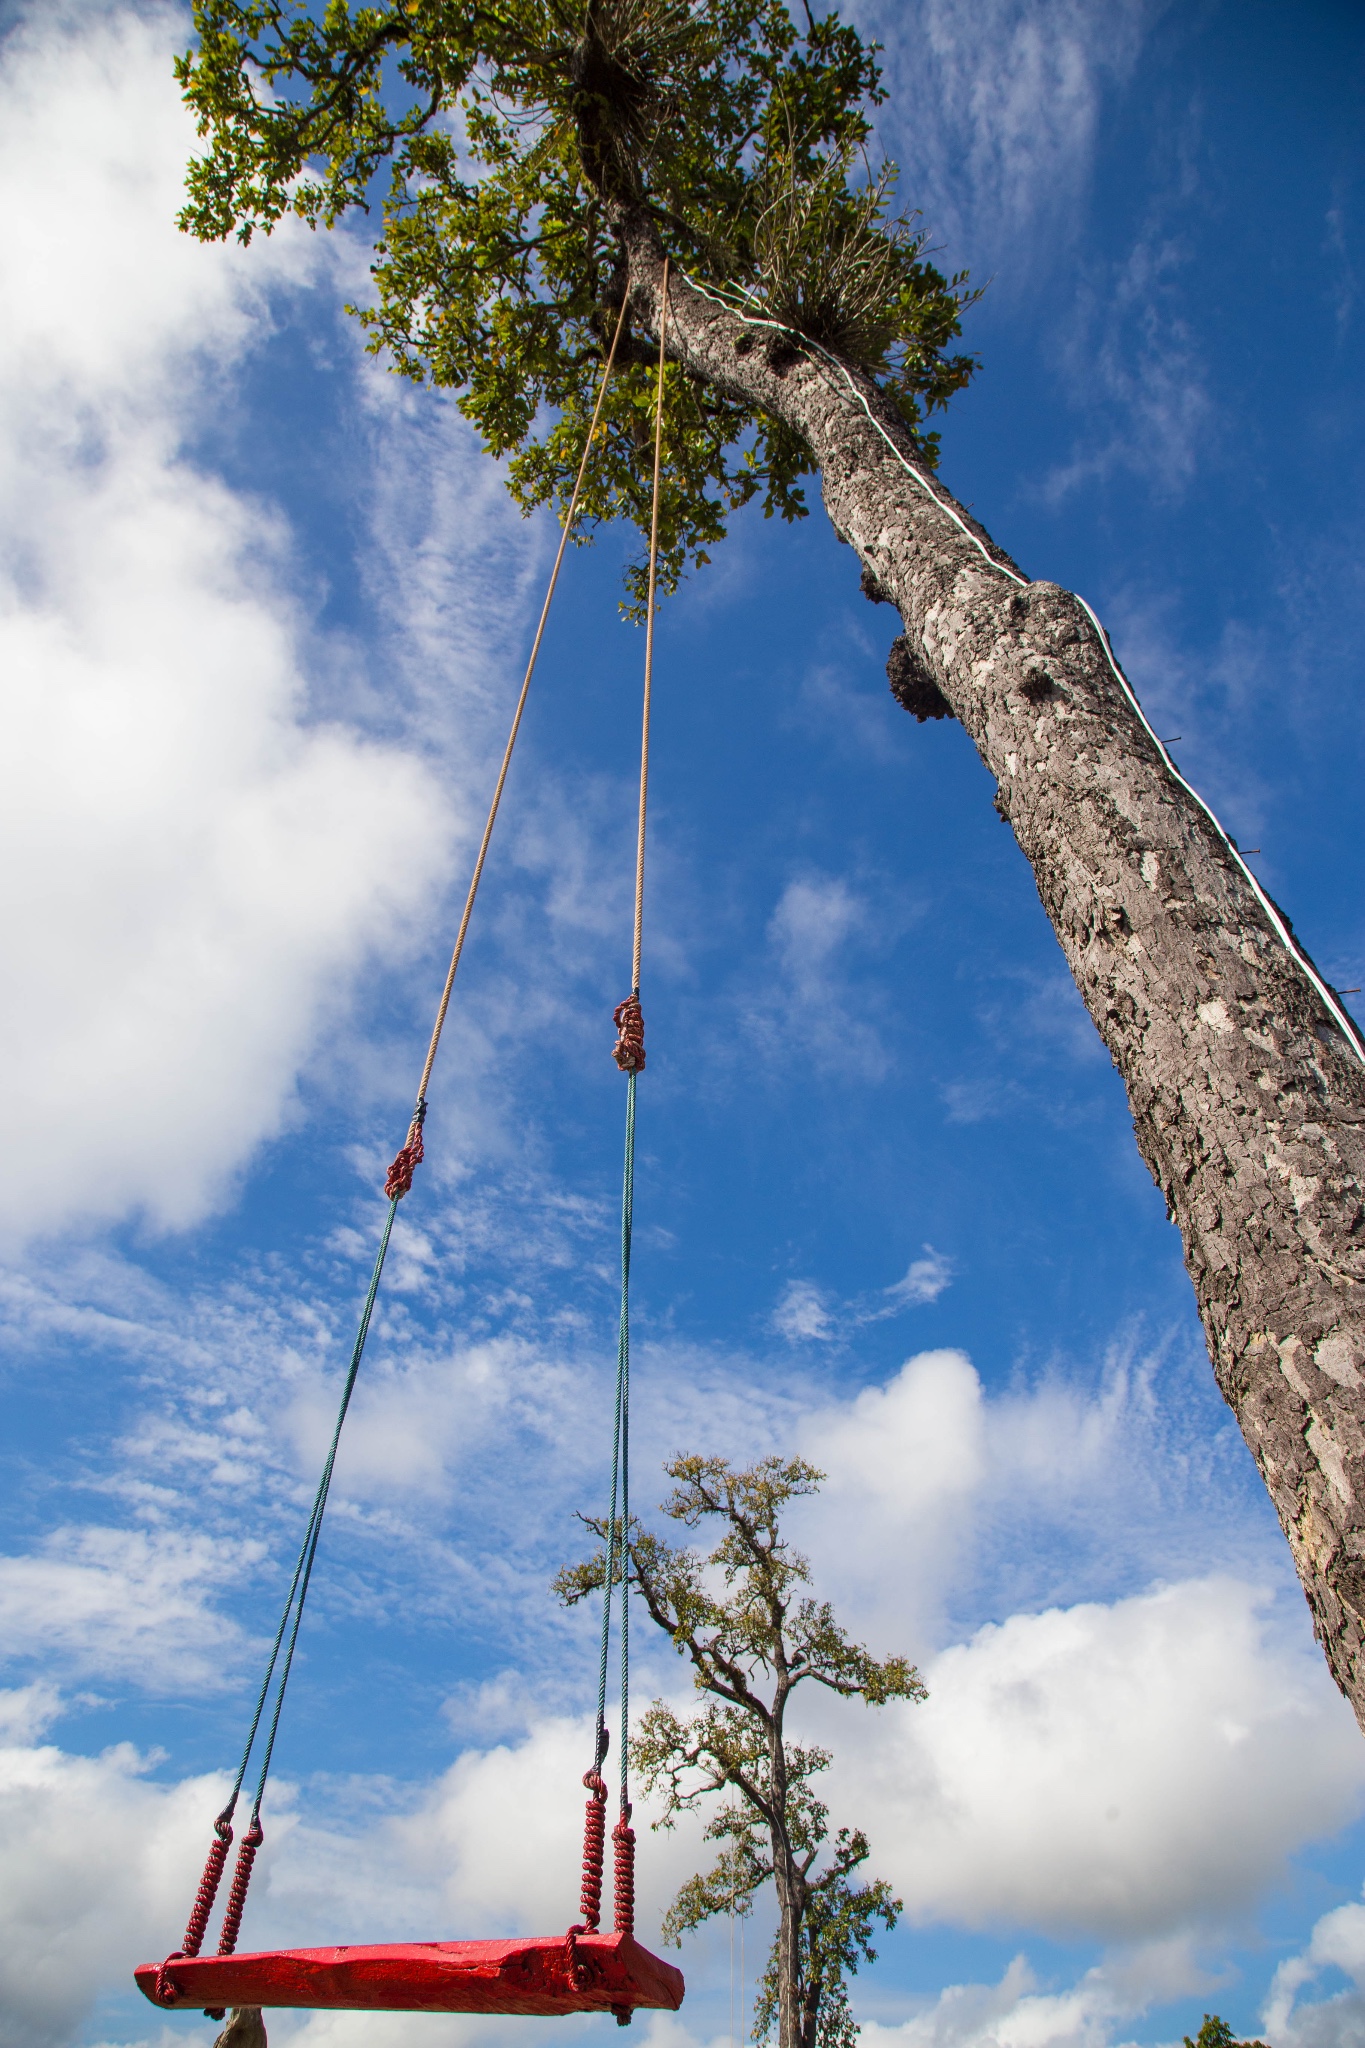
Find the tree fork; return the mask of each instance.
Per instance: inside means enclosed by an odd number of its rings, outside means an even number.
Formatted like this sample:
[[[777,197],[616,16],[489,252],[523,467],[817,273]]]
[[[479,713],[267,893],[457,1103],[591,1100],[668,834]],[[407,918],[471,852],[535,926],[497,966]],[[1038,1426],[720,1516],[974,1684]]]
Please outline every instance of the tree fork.
[[[1125,1084],[1139,1147],[1180,1231],[1216,1378],[1250,1446],[1286,1534],[1330,1670],[1365,1728],[1365,1143],[1365,1071],[1306,976],[1288,954],[1209,820],[1169,773],[1111,673],[1096,631],[1076,597],[1050,582],[1017,585],[994,569],[909,475],[863,409],[863,400],[906,461],[918,467],[911,437],[877,387],[850,364],[844,377],[806,352],[775,353],[754,345],[754,327],[693,288],[675,268],[670,284],[669,351],[685,369],[773,414],[806,440],[818,464],[830,520],[900,611],[909,651],[966,729],[997,785],[996,806],[1012,826],[1077,986]],[[617,209],[636,314],[656,331],[662,265],[652,224],[641,212]],[[1009,560],[936,479],[932,487],[1002,563]]]

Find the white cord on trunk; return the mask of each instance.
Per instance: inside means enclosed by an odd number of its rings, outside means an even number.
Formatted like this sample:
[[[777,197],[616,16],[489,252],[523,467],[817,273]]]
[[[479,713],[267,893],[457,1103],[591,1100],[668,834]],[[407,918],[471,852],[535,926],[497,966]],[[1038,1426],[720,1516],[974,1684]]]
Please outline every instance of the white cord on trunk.
[[[1320,997],[1359,1062],[1365,1066],[1365,1040],[1357,1026],[1299,946],[1285,920],[1210,807],[1178,769],[1147,718],[1132,687],[1116,661],[1107,633],[1088,601],[1073,593],[1095,628],[1110,669],[1170,775],[1201,809],[1245,878],[1284,947]],[[972,531],[953,506],[941,499],[920,471],[905,456],[872,411],[845,364],[814,341],[784,323],[746,309],[751,302],[736,304],[684,273],[679,273],[697,292],[750,325],[766,327],[790,336],[839,372],[882,440],[913,481],[977,548],[986,564],[1023,588],[1030,581],[1008,565],[994,559],[979,535]]]

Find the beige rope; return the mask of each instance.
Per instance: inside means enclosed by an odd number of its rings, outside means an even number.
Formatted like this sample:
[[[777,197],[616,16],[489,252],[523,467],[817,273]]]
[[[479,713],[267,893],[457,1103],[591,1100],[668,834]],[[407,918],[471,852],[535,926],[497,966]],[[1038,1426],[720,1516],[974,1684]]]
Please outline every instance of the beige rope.
[[[431,1037],[417,1096],[418,1111],[413,1120],[417,1125],[435,1061],[464,944],[529,691],[565,551],[576,516],[578,502],[626,315],[628,300],[623,300],[570,501],[565,515],[562,533],[482,836]]]
[[[636,874],[632,990],[637,996],[640,987],[652,677],[660,500],[665,352],[668,305],[669,261],[665,258],[662,281],[658,371],[656,392],[653,485],[648,591]]]

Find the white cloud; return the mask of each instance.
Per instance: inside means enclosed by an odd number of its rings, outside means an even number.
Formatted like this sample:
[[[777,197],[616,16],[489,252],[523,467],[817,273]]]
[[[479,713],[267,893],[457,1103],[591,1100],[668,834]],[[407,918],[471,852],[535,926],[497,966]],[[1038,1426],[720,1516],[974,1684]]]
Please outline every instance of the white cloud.
[[[1166,497],[1187,486],[1215,422],[1205,363],[1181,307],[1188,294],[1176,283],[1189,252],[1170,224],[1171,209],[1192,190],[1194,116],[1181,111],[1158,145],[1169,182],[1122,260],[1095,265],[1079,289],[1059,265],[1072,265],[1088,217],[1094,165],[1108,98],[1131,81],[1150,31],[1168,8],[1168,0],[986,0],[967,11],[952,0],[928,0],[893,13],[867,0],[856,11],[885,38],[890,100],[878,119],[879,136],[904,170],[901,201],[924,212],[934,244],[945,244],[945,268],[966,267],[991,290],[983,316],[988,328],[998,302],[1047,291],[1056,307],[1054,380],[1090,414],[1087,431],[1045,481],[1044,494],[1052,504],[1088,482],[1128,471]]]
[[[1016,1618],[943,1653],[929,1665],[930,1703],[897,1716],[842,1713],[830,1787],[837,1815],[872,1819],[874,1866],[903,1893],[912,1918],[1096,1934],[1122,1945],[1068,1991],[1040,1991],[1021,1959],[998,1986],[955,1986],[900,2027],[872,2026],[869,2048],[1099,2048],[1123,2016],[1204,1986],[1189,1930],[1212,1928],[1274,1878],[1290,1848],[1341,1819],[1343,1788],[1362,1786],[1357,1737],[1314,1666],[1278,1643],[1254,1588],[1205,1580],[1112,1604]],[[253,1938],[284,1946],[328,1940],[420,1938],[435,1926],[470,1935],[553,1929],[571,1909],[579,1845],[586,1722],[539,1716],[522,1739],[466,1752],[424,1787],[351,1780],[342,1810],[331,1792],[299,1811],[287,1786],[275,1798],[250,1909]],[[94,1761],[29,1750],[0,1758],[0,1811],[11,1819],[0,1855],[0,1909],[27,1873],[23,1930],[36,1956],[55,1955],[64,1930],[81,1947],[75,1989],[35,1972],[27,1981],[29,2039],[58,2041],[100,1974],[118,1973],[134,1950],[155,1953],[186,1909],[218,1783],[152,1788],[126,1749]],[[1365,1968],[1365,1908],[1324,1920],[1302,1964],[1280,1972],[1281,2010],[1321,1967]],[[641,1924],[651,1925],[700,1850],[695,1825],[667,1837],[646,1833],[642,1808]],[[128,1828],[139,1847],[111,1929],[89,1929]],[[1287,2048],[1318,2048],[1356,2036],[1313,2029],[1308,2006]],[[359,2039],[349,2023],[327,2016],[305,2023],[309,2043]],[[72,1930],[68,1878],[79,1838],[87,1851]],[[88,1802],[98,1821],[87,1837],[76,1825]]]
[[[997,1985],[969,1984],[947,1986],[935,2001],[901,2025],[864,2024],[861,2037],[867,2048],[1107,2048],[1114,2011],[1113,1995],[1099,1972],[1091,1973],[1067,1993],[1042,1993],[1024,1955],[1014,1958]]]
[[[922,1656],[927,1638],[940,1627],[943,1601],[972,1551],[972,1523],[990,1466],[984,1395],[972,1363],[957,1350],[920,1353],[885,1385],[865,1388],[851,1399],[814,1407],[797,1425],[797,1445],[828,1475],[820,1494],[791,1518],[803,1550],[818,1562],[818,1577],[854,1626]]]
[[[939,1653],[925,1668],[930,1699],[919,1707],[887,1711],[885,1735],[868,1738],[856,1760],[840,1761],[835,1782],[850,1811],[876,1815],[874,1855],[916,1919],[977,1927],[1026,1926],[1052,1934],[1133,1941],[1221,1920],[1254,1901],[1296,1848],[1340,1825],[1365,1797],[1365,1758],[1350,1711],[1331,1687],[1311,1646],[1279,1625],[1266,1595],[1254,1586],[1217,1576],[1170,1586],[1127,1600],[1015,1616]]]
[[[1151,2004],[1202,1990],[1208,1982],[1185,1941],[1143,1945],[1108,1957],[1064,1991],[1042,1991],[1024,1954],[1015,1957],[997,1984],[951,1984],[899,2026],[865,2021],[861,2032],[866,2048],[1110,2048],[1117,2027],[1143,2013]]]
[[[143,1760],[126,1744],[93,1758],[69,1755],[55,1748],[0,1748],[0,1921],[7,1933],[0,1955],[0,2048],[60,2048],[71,2040],[101,1989],[129,1986],[133,1966],[165,1952],[178,1941],[207,1845],[210,1819],[226,1788],[219,1780],[193,1779],[168,1789],[145,1781]]]
[[[359,1777],[300,1817],[292,1786],[273,1787],[265,1817],[266,1837],[249,1894],[243,1944],[288,1947],[340,1941],[473,1938],[562,1931],[577,1914],[585,1762],[591,1737],[587,1720],[542,1719],[522,1742],[464,1753],[447,1771],[415,1789]],[[124,1744],[93,1759],[50,1748],[0,1748],[0,1919],[8,1936],[0,1957],[0,2048],[55,2048],[72,2040],[97,1993],[128,1986],[133,1966],[176,1947],[226,1786],[219,1778],[194,1778],[168,1785],[148,1780],[145,1761]],[[509,2022],[496,2018],[277,2014],[269,2022],[273,2042],[492,2043],[507,2038]],[[640,1862],[642,1925],[654,1920],[699,1853],[695,1827],[654,1838],[643,1806],[636,1817],[648,1847]],[[513,2039],[559,2039],[561,2025],[511,2023]],[[162,2039],[149,2014],[147,2039]]]
[[[1115,1345],[1093,1382],[1051,1371],[988,1395],[966,1354],[950,1348],[916,1354],[891,1378],[840,1400],[809,1390],[804,1411],[790,1426],[796,1443],[829,1475],[820,1496],[798,1510],[792,1526],[853,1627],[923,1656],[989,1617],[1140,1590],[1155,1577],[1172,1580],[1223,1570],[1236,1577],[1291,1584],[1287,1561],[1260,1503],[1243,1445],[1230,1425],[1221,1425],[1203,1355],[1160,1345],[1145,1353]],[[1208,1409],[1209,1433],[1192,1442],[1187,1418]]]
[[[55,1686],[47,1682],[39,1681],[21,1688],[0,1691],[0,1741],[7,1745],[30,1743],[46,1730],[62,1711],[60,1696]]]
[[[1261,2022],[1277,2048],[1361,2048],[1365,2041],[1365,1905],[1350,1903],[1325,1914],[1315,1925],[1306,1949],[1278,1966]],[[1321,1999],[1300,2001],[1300,1994],[1326,1970],[1339,1971],[1352,1981],[1349,1986]]]
[[[0,1229],[15,1235],[143,1210],[158,1224],[185,1225],[222,1198],[236,1168],[288,1118],[296,1072],[365,955],[407,942],[406,920],[448,861],[452,821],[415,757],[317,717],[309,699],[310,627],[290,593],[290,538],[275,515],[192,465],[184,446],[223,401],[214,378],[265,330],[265,293],[306,283],[321,261],[318,245],[288,233],[249,252],[198,247],[172,225],[191,128],[168,68],[185,28],[177,12],[155,10],[29,14],[4,42],[0,115],[0,188],[10,226],[0,264],[7,323],[0,351],[0,655],[7,739],[0,792],[0,925],[10,993],[0,1032],[7,1077],[0,1146],[24,1168],[6,1175]]]
[[[20,9],[3,42],[5,120],[0,133],[0,178],[9,190],[29,190],[41,176],[43,205],[14,208],[1,255],[8,315],[0,342],[0,417],[74,446],[101,427],[100,405],[119,398],[140,415],[160,415],[157,374],[206,350],[228,360],[249,342],[266,309],[266,293],[279,284],[306,285],[326,248],[306,236],[283,232],[250,253],[201,246],[175,230],[185,160],[196,140],[170,71],[171,57],[183,47],[186,25],[178,7],[32,6]],[[63,395],[67,410],[34,415],[33,396]]]

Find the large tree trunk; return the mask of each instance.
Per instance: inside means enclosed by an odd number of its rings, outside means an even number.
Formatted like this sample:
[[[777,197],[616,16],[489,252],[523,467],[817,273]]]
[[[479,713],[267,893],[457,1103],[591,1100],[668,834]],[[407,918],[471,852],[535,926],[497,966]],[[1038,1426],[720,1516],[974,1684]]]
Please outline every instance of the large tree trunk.
[[[905,628],[903,679],[923,709],[940,692],[997,782],[996,806],[1013,827],[1076,983],[1126,1085],[1139,1147],[1180,1230],[1216,1377],[1254,1455],[1284,1528],[1331,1671],[1365,1727],[1365,1303],[1365,1066],[1299,964],[1291,957],[1223,839],[1169,770],[1110,670],[1101,641],[1079,600],[1050,582],[1020,585],[986,561],[1007,559],[935,479],[932,490],[970,529],[963,532],[915,479],[910,439],[872,383],[804,354],[770,349],[769,337],[701,294],[674,271],[669,292],[669,353],[691,373],[761,406],[799,431],[818,459],[829,517],[900,612]],[[632,301],[641,320],[657,328],[661,266],[647,222],[624,219]]]

